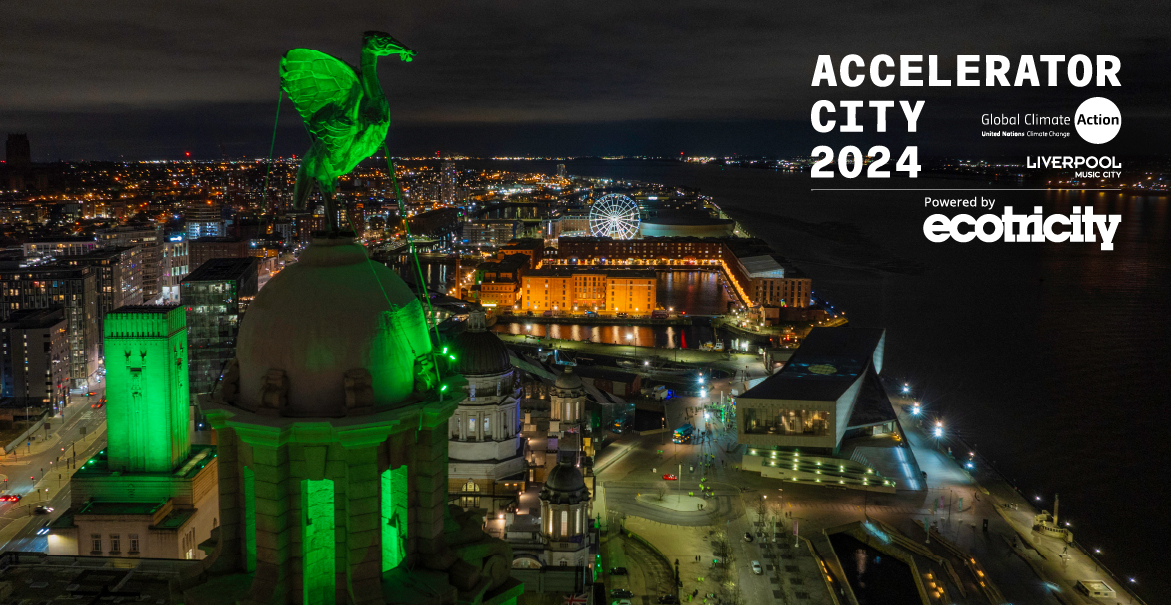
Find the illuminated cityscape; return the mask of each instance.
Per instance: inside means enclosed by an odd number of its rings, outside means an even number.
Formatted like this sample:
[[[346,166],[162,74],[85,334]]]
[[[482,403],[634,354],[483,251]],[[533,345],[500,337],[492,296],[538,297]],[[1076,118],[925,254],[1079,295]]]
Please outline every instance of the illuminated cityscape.
[[[873,148],[840,145],[834,181],[814,179],[826,148],[810,130],[808,69],[828,53],[861,52],[806,25],[827,7],[695,6],[685,1],[676,14],[649,7],[456,6],[219,6],[200,16],[187,9],[12,8],[21,20],[46,10],[36,29],[66,51],[14,30],[16,67],[0,66],[14,93],[0,108],[0,470],[0,603],[563,605],[1112,605],[1165,602],[1171,586],[1156,564],[1164,538],[1149,485],[1168,440],[1147,421],[1165,407],[1171,242],[1167,210],[1171,165],[1163,155],[1097,147],[1118,171],[1092,176],[1033,160],[1086,151],[1073,137],[996,148],[959,125],[976,105],[1005,102],[1004,91],[933,89],[919,129],[897,134],[925,150],[911,175],[867,182],[894,135],[880,116]],[[943,207],[998,211],[1030,207],[1018,239],[987,239],[976,218],[933,241],[923,218]],[[1148,41],[1157,26],[1069,8],[1085,24],[1060,33],[1014,25],[988,52],[1014,37],[1056,49],[1112,26]],[[1134,88],[1116,96],[1128,115],[1121,143],[1145,150],[1164,120],[1165,95],[1148,102]],[[915,41],[952,28],[983,38],[1003,22],[916,9]],[[1008,96],[1047,117],[1082,95],[1061,82],[1058,91],[1020,87]],[[889,27],[889,12],[857,6],[862,20],[840,26],[857,40]],[[1105,58],[1158,80],[1146,42]],[[1075,213],[1099,229],[1063,239],[1043,217]],[[852,137],[855,100],[821,108]],[[895,63],[879,54],[870,80]],[[972,43],[949,32],[943,45]]]

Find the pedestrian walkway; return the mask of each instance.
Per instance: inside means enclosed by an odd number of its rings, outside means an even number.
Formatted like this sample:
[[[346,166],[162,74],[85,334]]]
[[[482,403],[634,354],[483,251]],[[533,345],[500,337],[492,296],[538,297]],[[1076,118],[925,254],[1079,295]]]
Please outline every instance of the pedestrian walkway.
[[[978,465],[971,475],[947,454],[947,448],[963,448],[961,444],[946,438],[938,441],[922,432],[917,422],[897,406],[901,422],[908,432],[908,439],[921,466],[928,475],[928,482],[932,488],[962,488],[967,485],[974,498],[980,498],[976,491],[984,493],[981,503],[992,507],[1020,539],[1011,549],[1027,563],[1041,580],[1054,588],[1062,603],[1077,605],[1091,605],[1105,602],[1081,594],[1076,587],[1078,580],[1102,580],[1117,592],[1117,597],[1110,599],[1109,603],[1144,603],[1140,599],[1132,595],[1122,581],[1100,566],[1095,559],[1076,545],[1069,545],[1058,539],[1040,535],[1032,530],[1033,516],[1041,513],[999,475],[985,465]],[[961,535],[957,527],[956,536]]]

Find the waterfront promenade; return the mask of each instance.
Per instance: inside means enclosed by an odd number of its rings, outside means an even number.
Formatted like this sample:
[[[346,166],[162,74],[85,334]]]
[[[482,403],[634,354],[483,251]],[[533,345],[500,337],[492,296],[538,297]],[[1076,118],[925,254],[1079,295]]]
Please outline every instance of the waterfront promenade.
[[[990,561],[998,560],[997,551],[1011,554],[1023,561],[1061,605],[1093,605],[1103,603],[1146,603],[1129,591],[1126,581],[1113,575],[1078,544],[1069,544],[1054,538],[1032,531],[1033,517],[1041,512],[1034,506],[1041,503],[1052,509],[1052,500],[1036,496],[1027,497],[1018,491],[980,456],[976,456],[971,470],[965,469],[961,462],[967,460],[970,452],[961,440],[945,433],[943,438],[932,437],[919,426],[919,419],[910,415],[911,399],[892,398],[916,458],[926,474],[929,491],[948,499],[948,520],[940,519],[939,528],[943,535],[962,549]],[[1094,599],[1076,590],[1078,580],[1102,580],[1117,592],[1117,596],[1109,599]],[[984,518],[991,518],[991,525],[1004,524],[1011,529],[1013,537],[1001,535],[999,540],[978,540],[979,529],[976,524]],[[958,497],[967,499],[963,510],[951,510]]]

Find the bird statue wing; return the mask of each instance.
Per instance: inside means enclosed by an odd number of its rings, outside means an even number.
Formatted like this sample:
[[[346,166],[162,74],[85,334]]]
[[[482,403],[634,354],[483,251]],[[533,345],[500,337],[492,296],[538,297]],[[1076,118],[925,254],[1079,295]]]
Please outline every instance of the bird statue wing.
[[[319,51],[304,49],[294,49],[287,52],[281,61],[280,69],[281,85],[306,123],[311,123],[318,112],[326,106],[337,105],[345,114],[351,104],[355,111],[362,89],[354,68],[334,57]]]

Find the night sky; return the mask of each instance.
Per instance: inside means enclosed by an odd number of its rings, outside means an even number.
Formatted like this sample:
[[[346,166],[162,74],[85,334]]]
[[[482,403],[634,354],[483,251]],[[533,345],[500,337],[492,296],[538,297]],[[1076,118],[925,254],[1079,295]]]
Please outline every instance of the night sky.
[[[1121,136],[1108,146],[1131,154],[1161,153],[1171,131],[1168,94],[1170,10],[1161,2],[1107,3],[960,3],[923,9],[911,2],[832,3],[828,2],[397,2],[19,2],[0,0],[0,132],[29,132],[36,160],[177,158],[190,150],[196,159],[266,154],[278,92],[277,66],[284,51],[297,46],[321,50],[356,65],[363,30],[386,30],[420,53],[412,64],[384,57],[379,70],[392,110],[391,149],[400,154],[545,155],[646,154],[653,155],[808,154],[814,144],[843,144],[832,135],[817,135],[809,125],[809,109],[816,99],[928,99],[920,134],[891,136],[890,142],[918,142],[927,154],[1005,152],[1004,147],[987,147],[971,124],[985,111],[1064,111],[1071,114],[1082,99],[1106,95],[1120,107],[1124,120]],[[817,54],[851,54],[939,54],[949,76],[957,54],[1034,54],[1112,53],[1122,59],[1122,88],[930,89],[810,88]],[[286,102],[277,143],[277,154],[302,153],[307,143],[298,119]],[[884,141],[870,135],[850,140],[861,145]]]

